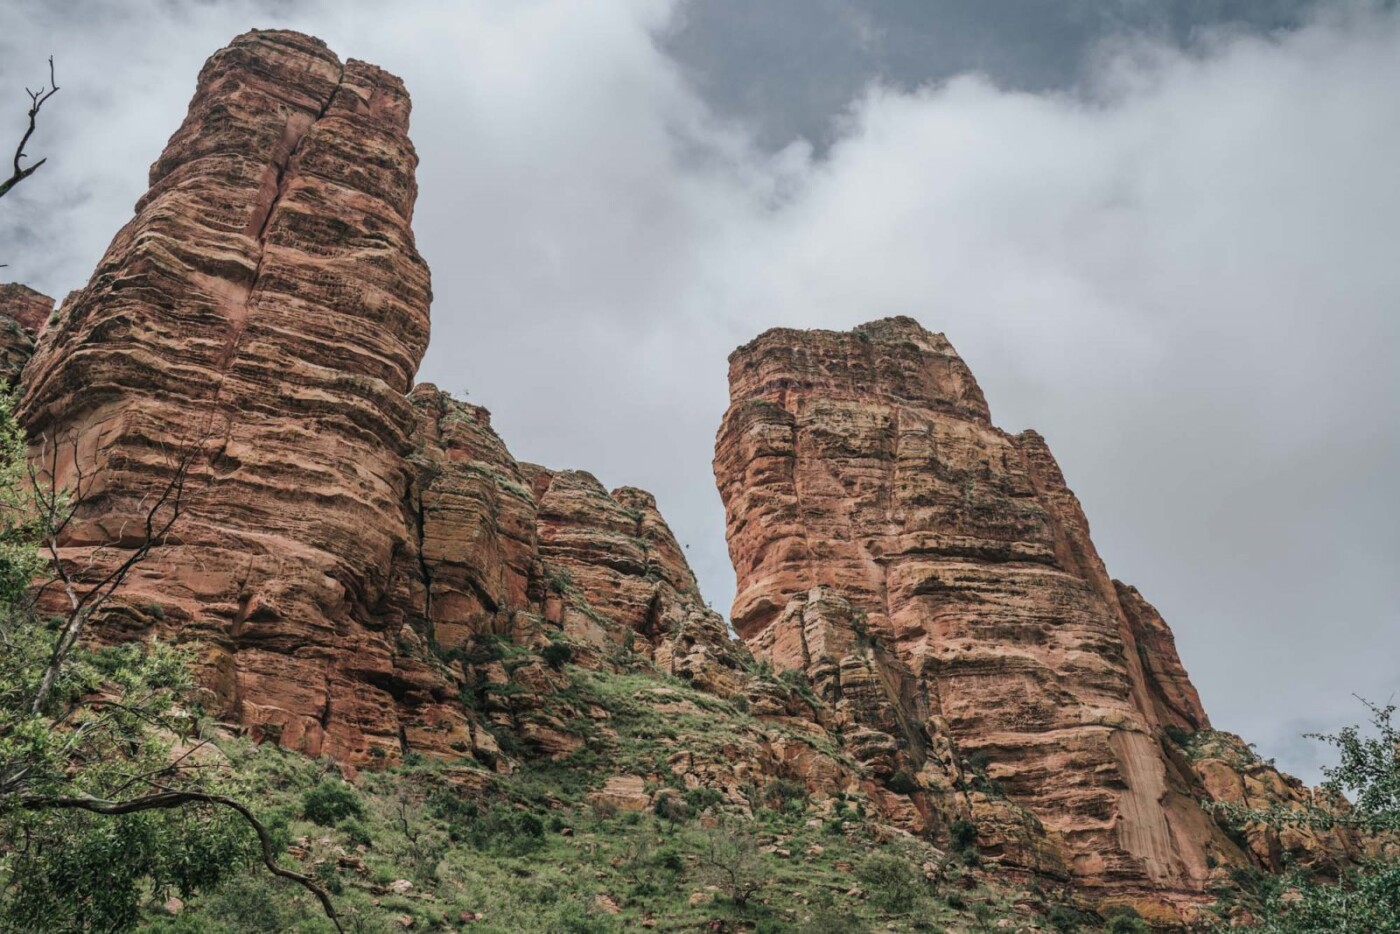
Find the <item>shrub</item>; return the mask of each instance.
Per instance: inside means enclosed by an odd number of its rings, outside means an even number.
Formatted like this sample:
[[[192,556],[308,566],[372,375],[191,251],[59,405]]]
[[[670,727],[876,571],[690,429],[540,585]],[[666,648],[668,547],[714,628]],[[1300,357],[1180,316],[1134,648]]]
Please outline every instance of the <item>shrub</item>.
[[[906,860],[894,855],[878,854],[869,857],[858,867],[857,876],[868,887],[871,903],[884,910],[895,913],[906,913],[913,909],[926,886],[926,882],[915,868]]]
[[[449,839],[453,842],[467,844],[475,849],[500,855],[517,856],[533,851],[542,845],[545,829],[545,821],[533,812],[517,810],[499,803],[483,810],[475,802],[464,801],[449,792],[443,792],[429,796],[429,811],[447,823]]]
[[[322,826],[332,827],[341,821],[351,817],[358,818],[363,817],[363,808],[356,793],[352,787],[343,781],[329,779],[321,781],[318,785],[304,793],[302,799],[302,813],[304,818]]]
[[[799,783],[781,779],[775,779],[765,786],[763,796],[764,801],[769,807],[780,811],[804,809],[809,796],[806,787]]]
[[[324,861],[314,866],[314,874],[328,892],[334,895],[343,894],[343,885],[340,879],[334,863],[330,861]]]
[[[888,789],[898,794],[908,795],[920,790],[921,786],[909,773],[903,770],[896,770],[886,783]]]
[[[361,821],[355,818],[349,818],[340,822],[337,828],[354,845],[372,846],[372,838],[369,830]]]
[[[701,786],[685,790],[684,796],[686,801],[694,811],[701,812],[711,807],[721,804],[724,800],[724,795],[716,789]]]
[[[965,855],[975,854],[978,841],[977,829],[974,824],[965,820],[955,820],[950,827],[950,840],[952,848],[955,852]]]
[[[681,822],[688,820],[691,815],[690,807],[678,793],[672,791],[668,793],[663,792],[656,797],[654,811],[657,817],[674,825]]]
[[[542,649],[540,654],[545,663],[555,670],[560,670],[564,665],[573,660],[574,652],[571,646],[563,642],[551,642]]]
[[[1104,930],[1109,934],[1150,934],[1150,928],[1134,909],[1127,907],[1120,907],[1109,910],[1106,914],[1107,925]]]
[[[1046,920],[1050,927],[1063,934],[1070,934],[1080,928],[1086,921],[1085,916],[1080,911],[1064,905],[1054,905],[1048,911]]]

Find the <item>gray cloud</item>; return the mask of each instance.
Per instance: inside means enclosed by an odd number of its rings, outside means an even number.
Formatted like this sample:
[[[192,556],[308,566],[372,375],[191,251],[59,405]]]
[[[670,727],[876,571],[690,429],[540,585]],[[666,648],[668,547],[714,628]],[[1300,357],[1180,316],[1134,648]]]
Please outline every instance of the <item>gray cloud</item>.
[[[420,375],[489,407],[516,456],[653,489],[717,608],[726,608],[733,587],[709,465],[714,432],[726,402],[725,355],[770,325],[841,327],[900,312],[947,333],[979,376],[1000,425],[1044,431],[1086,508],[1110,571],[1138,585],[1169,619],[1213,718],[1309,778],[1317,763],[1296,732],[1361,719],[1350,691],[1384,700],[1397,689],[1400,534],[1400,384],[1391,361],[1398,344],[1400,188],[1391,165],[1400,141],[1400,16],[1377,6],[1336,7],[1289,31],[1192,32],[1184,48],[1174,27],[1134,40],[1099,25],[1061,46],[1060,77],[1001,73],[926,83],[911,65],[884,81],[856,56],[822,102],[787,105],[788,126],[736,105],[698,72],[736,52],[682,53],[695,14],[665,2],[400,3],[391,18],[370,2],[20,3],[0,40],[0,90],[32,83],[52,50],[65,87],[33,148],[53,161],[2,205],[0,255],[15,275],[55,294],[80,285],[144,188],[144,172],[180,119],[202,59],[251,25],[292,25],[403,75],[415,97],[414,136],[422,157],[417,232],[435,277],[434,340]],[[875,6],[824,4],[860,41],[887,50],[891,23]],[[791,128],[835,126],[815,149]],[[983,22],[984,41],[995,47],[997,22]]]
[[[1041,92],[1074,88],[1091,75],[1106,46],[1147,37],[1185,48],[1198,47],[1221,33],[1274,32],[1299,26],[1316,3],[1311,0],[1067,0],[1028,3],[1021,0],[837,0],[685,0],[679,11],[677,27],[665,35],[665,47],[684,67],[714,109],[750,124],[760,142],[780,146],[795,136],[805,136],[824,148],[839,132],[834,118],[873,79],[907,91],[967,73],[979,73],[1005,89]]]

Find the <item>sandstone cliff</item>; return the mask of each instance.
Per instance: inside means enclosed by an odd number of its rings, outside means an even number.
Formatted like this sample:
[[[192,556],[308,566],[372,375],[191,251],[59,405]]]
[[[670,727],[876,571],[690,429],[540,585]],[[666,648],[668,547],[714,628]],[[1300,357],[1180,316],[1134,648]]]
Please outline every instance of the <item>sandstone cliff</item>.
[[[996,428],[974,377],[946,339],[905,317],[873,322],[849,332],[774,330],[738,350],[730,358],[731,404],[719,432],[715,465],[738,582],[732,622],[756,654],[781,668],[804,671],[837,712],[845,744],[894,790],[949,816],[968,813],[977,821],[984,846],[1007,865],[1067,874],[1086,889],[1108,895],[1150,892],[1186,898],[1202,893],[1222,866],[1247,860],[1237,844],[1196,802],[1200,797],[1240,797],[1239,769],[1216,756],[1204,784],[1172,737],[1215,736],[1163,620],[1136,590],[1111,579],[1090,538],[1088,523],[1042,437],[1030,430],[1014,436]],[[1276,800],[1302,800],[1308,794],[1272,772]],[[1265,862],[1279,857],[1276,841],[1255,847]]]
[[[34,350],[35,340],[45,325],[54,305],[53,300],[22,285],[11,283],[0,285],[0,379],[6,387],[13,387],[18,383],[23,370]]]
[[[199,642],[218,706],[308,752],[361,761],[401,745],[395,696],[417,686],[414,672],[399,671],[384,611],[388,568],[409,537],[401,506],[413,413],[404,398],[428,338],[429,275],[410,233],[416,158],[407,137],[409,101],[399,80],[361,61],[340,62],[321,42],[287,32],[243,35],[205,65],[187,117],[155,164],[133,220],[117,235],[87,286],[66,300],[26,371],[21,420],[58,485],[72,488],[86,476],[85,504],[68,536],[66,559],[95,573],[124,557],[125,528],[138,528],[145,495],[167,483],[182,450],[201,449],[178,533],[126,587],[127,619],[106,624],[130,636],[152,630]],[[58,448],[72,448],[77,456],[44,457]]]
[[[192,454],[179,521],[93,624],[93,636],[109,640],[160,637],[195,649],[212,710],[259,738],[356,766],[389,764],[414,751],[512,769],[513,756],[563,756],[581,749],[576,710],[555,696],[567,686],[557,662],[622,669],[639,662],[732,698],[753,690],[757,707],[781,712],[800,707],[791,690],[754,676],[750,658],[700,597],[694,577],[650,495],[630,487],[608,492],[590,474],[518,463],[492,429],[487,411],[411,382],[428,339],[429,278],[411,234],[416,156],[407,136],[409,101],[399,80],[364,62],[342,62],[318,40],[288,32],[251,32],[213,56],[203,70],[187,117],[151,171],[151,187],[85,287],[68,298],[33,350],[34,323],[46,320],[52,303],[18,286],[0,292],[0,312],[15,320],[5,358],[16,371],[29,358],[20,413],[36,465],[81,502],[63,543],[66,564],[93,580],[140,545],[145,510]]]

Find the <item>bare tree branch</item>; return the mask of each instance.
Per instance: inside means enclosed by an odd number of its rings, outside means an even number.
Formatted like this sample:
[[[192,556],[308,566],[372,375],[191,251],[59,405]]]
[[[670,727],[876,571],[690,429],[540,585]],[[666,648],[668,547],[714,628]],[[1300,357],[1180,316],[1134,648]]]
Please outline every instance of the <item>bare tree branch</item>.
[[[312,877],[284,868],[276,862],[273,840],[265,825],[242,803],[230,797],[197,791],[175,791],[151,783],[159,792],[121,801],[111,801],[89,797],[57,797],[39,796],[20,799],[19,806],[28,810],[76,809],[106,815],[120,815],[159,809],[178,809],[193,804],[214,804],[233,809],[252,827],[259,837],[262,861],[270,873],[297,883],[314,895],[320,903],[325,914],[341,934],[344,930],[328,893]]]
[[[50,80],[48,87],[42,86],[36,91],[25,88],[31,102],[27,115],[28,125],[16,149],[13,159],[13,171],[9,178],[0,182],[0,197],[4,196],[16,185],[31,175],[46,162],[46,157],[26,167],[21,164],[27,156],[24,150],[36,130],[38,114],[45,103],[60,89],[55,78],[53,57],[49,56]]]
[[[39,714],[48,701],[65,661],[81,637],[87,620],[105,604],[120,587],[132,569],[148,556],[152,548],[162,544],[182,515],[189,471],[203,454],[208,430],[179,450],[171,477],[145,511],[141,541],[127,556],[94,584],[88,586],[77,581],[64,563],[60,549],[60,538],[89,492],[82,487],[85,479],[77,452],[78,439],[71,439],[74,450],[74,487],[66,498],[57,481],[59,443],[44,438],[40,443],[40,459],[48,457],[47,477],[30,461],[27,469],[40,514],[42,544],[55,577],[61,583],[70,607],[63,629],[56,641],[48,664],[32,702],[32,713]]]

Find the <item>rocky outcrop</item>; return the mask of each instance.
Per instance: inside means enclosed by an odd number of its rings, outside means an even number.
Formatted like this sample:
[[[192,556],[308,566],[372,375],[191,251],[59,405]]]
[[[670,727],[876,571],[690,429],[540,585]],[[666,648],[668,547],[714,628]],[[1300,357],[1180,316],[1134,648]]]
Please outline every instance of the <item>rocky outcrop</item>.
[[[0,314],[15,321],[32,338],[36,338],[44,328],[54,309],[54,300],[17,282],[0,284]]]
[[[0,381],[6,387],[14,387],[19,381],[23,370],[33,353],[35,341],[53,309],[53,300],[20,284],[0,284]]]
[[[905,317],[873,322],[849,332],[774,330],[738,350],[730,358],[731,404],[719,432],[715,466],[738,583],[732,622],[756,654],[781,668],[802,671],[837,713],[838,727],[879,777],[909,770],[918,787],[900,787],[947,814],[972,814],[983,840],[1005,863],[1043,871],[1065,870],[1083,887],[1102,894],[1155,892],[1167,901],[1201,895],[1220,865],[1246,858],[1195,799],[1215,791],[1167,749],[1167,731],[1181,736],[1210,728],[1165,623],[1137,591],[1110,578],[1092,543],[1086,518],[1045,443],[1034,431],[1011,435],[993,426],[983,392],[947,340]]]
[[[631,655],[712,690],[740,694],[751,679],[722,619],[705,606],[679,546],[647,493],[627,487],[609,493],[590,474],[518,464],[491,428],[488,412],[411,382],[428,339],[429,280],[411,233],[416,157],[407,136],[409,101],[399,80],[364,62],[342,62],[318,40],[288,32],[251,32],[213,56],[201,73],[187,117],[151,170],[151,187],[85,287],[65,301],[27,365],[20,417],[33,442],[34,460],[80,507],[63,541],[64,560],[95,580],[143,544],[145,511],[177,482],[181,517],[92,626],[99,639],[162,637],[195,646],[212,708],[262,738],[359,766],[390,762],[413,750],[510,766],[495,737],[503,733],[527,753],[559,754],[575,745],[549,696],[561,687],[559,660],[618,665]],[[51,302],[11,286],[0,309],[28,326],[47,319]],[[29,333],[16,323],[7,359],[15,371],[29,355]]]
[[[198,642],[217,706],[261,733],[308,752],[363,763],[402,752],[399,705],[447,689],[434,678],[396,664],[395,632],[383,612],[394,558],[411,537],[402,507],[414,414],[405,397],[428,338],[429,278],[410,231],[416,158],[407,136],[409,100],[399,80],[367,63],[340,60],[317,40],[285,32],[252,32],[213,56],[202,70],[188,116],[150,171],[150,188],[84,288],[67,299],[27,368],[21,420],[38,448],[73,447],[76,457],[57,457],[55,483],[82,492],[79,516],[66,538],[65,559],[95,574],[123,559],[152,494],[165,489],[186,452],[196,452],[177,531],[127,583],[125,618],[105,621],[108,634],[160,633]]]

